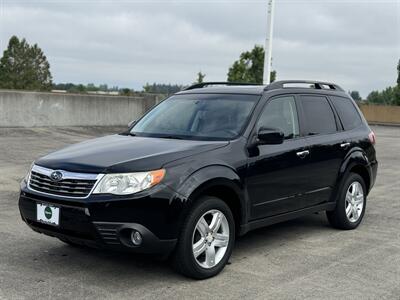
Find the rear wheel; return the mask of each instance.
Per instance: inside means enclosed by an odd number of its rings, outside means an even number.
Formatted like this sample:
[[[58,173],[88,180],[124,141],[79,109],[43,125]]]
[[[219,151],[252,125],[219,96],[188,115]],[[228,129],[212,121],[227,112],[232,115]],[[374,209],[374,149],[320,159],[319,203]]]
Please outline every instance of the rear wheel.
[[[346,230],[351,229],[355,229],[361,222],[363,218],[365,212],[366,202],[366,190],[365,183],[362,177],[355,173],[350,173],[343,186],[338,199],[335,210],[327,212],[327,216],[330,223],[333,227]]]
[[[182,230],[173,259],[174,266],[178,271],[187,276],[198,279],[208,278],[216,275],[224,268],[231,254],[234,242],[235,234],[235,226],[232,212],[225,202],[218,198],[206,196],[199,199],[194,206],[188,215]]]

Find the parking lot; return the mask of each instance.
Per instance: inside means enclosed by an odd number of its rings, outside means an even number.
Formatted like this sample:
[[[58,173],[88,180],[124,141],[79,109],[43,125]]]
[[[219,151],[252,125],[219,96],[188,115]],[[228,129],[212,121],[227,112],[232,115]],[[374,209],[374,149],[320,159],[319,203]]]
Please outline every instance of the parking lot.
[[[143,256],[114,253],[68,246],[56,239],[35,233],[26,226],[20,218],[17,206],[19,183],[32,161],[39,156],[72,143],[118,131],[118,128],[0,129],[0,299],[53,299],[119,299],[123,298],[138,299],[144,298],[165,299],[200,298],[271,299],[400,299],[400,127],[376,127],[379,167],[377,181],[368,199],[367,210],[362,225],[355,231],[341,231],[331,228],[322,213],[257,230],[248,234],[237,241],[230,263],[219,276],[203,281],[194,281],[176,274],[167,263]]]

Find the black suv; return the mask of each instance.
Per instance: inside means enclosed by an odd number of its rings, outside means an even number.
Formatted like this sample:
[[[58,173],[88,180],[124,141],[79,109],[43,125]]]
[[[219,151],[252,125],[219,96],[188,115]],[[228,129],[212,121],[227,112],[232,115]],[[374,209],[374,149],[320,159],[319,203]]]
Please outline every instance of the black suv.
[[[374,149],[375,137],[354,102],[339,86],[329,83],[309,81],[279,81],[266,86],[224,83],[206,83],[195,85],[164,100],[137,121],[132,123],[126,132],[80,143],[50,154],[37,160],[21,184],[19,207],[23,220],[35,231],[56,237],[69,244],[80,244],[136,252],[170,254],[175,267],[185,275],[199,279],[214,276],[222,270],[230,257],[236,237],[256,228],[325,210],[329,221],[337,229],[354,229],[359,225],[365,212],[366,198],[374,183],[377,171],[377,162]]]

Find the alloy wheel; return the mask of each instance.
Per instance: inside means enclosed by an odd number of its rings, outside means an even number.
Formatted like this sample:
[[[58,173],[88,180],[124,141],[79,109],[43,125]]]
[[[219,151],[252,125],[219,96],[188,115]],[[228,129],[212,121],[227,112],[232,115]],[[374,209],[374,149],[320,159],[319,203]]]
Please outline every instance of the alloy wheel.
[[[345,205],[346,215],[349,221],[354,223],[358,221],[362,214],[364,207],[364,194],[362,184],[357,181],[356,181],[351,184],[350,185],[347,191],[346,196],[346,200]]]
[[[208,211],[200,217],[193,232],[192,243],[193,254],[197,264],[204,268],[208,269],[217,265],[223,258],[228,248],[230,236],[230,230],[228,221],[224,214],[218,210],[214,209]]]

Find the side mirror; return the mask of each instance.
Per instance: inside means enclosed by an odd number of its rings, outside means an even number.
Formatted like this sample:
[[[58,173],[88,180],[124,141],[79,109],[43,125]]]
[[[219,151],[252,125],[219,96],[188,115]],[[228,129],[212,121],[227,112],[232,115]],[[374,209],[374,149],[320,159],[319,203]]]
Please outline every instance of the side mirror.
[[[284,133],[278,129],[270,128],[260,128],[260,129],[257,136],[259,141],[259,144],[282,144],[284,140]]]
[[[128,128],[130,128],[137,123],[137,120],[134,120],[128,123]]]

